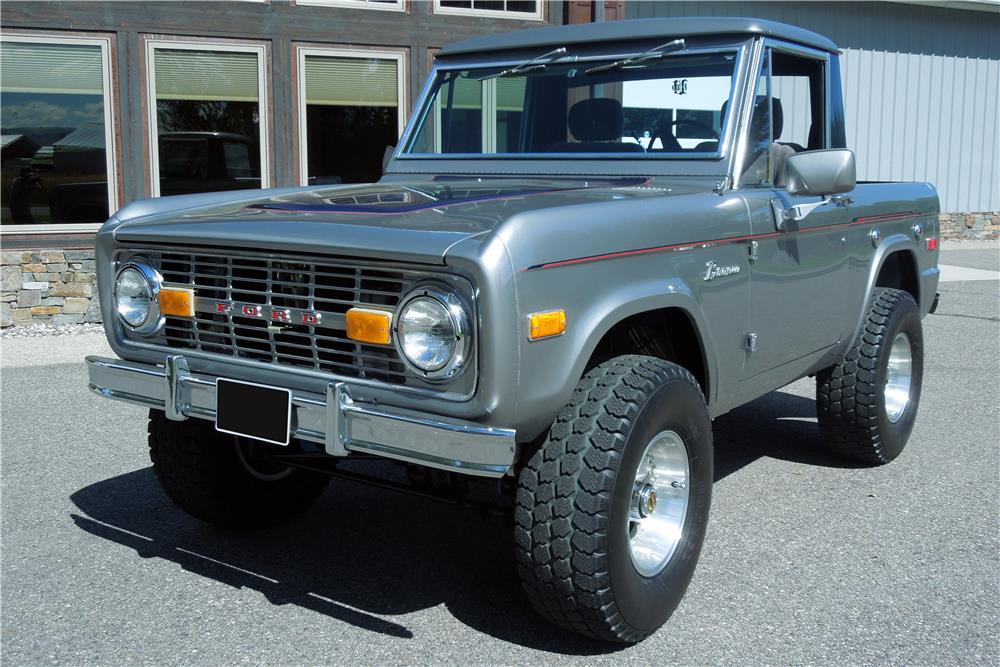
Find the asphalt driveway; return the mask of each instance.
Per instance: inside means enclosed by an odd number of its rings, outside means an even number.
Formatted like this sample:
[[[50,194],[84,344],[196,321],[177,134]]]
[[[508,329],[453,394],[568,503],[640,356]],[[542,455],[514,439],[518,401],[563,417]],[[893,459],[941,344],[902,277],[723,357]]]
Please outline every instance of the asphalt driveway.
[[[512,557],[511,530],[504,520],[346,482],[333,484],[312,510],[286,526],[253,534],[219,532],[174,509],[157,485],[146,455],[143,410],[98,399],[87,391],[82,355],[104,351],[104,340],[94,335],[3,340],[0,515],[2,595],[0,658],[4,664],[100,664],[535,663],[543,662],[695,664],[825,663],[998,664],[1000,629],[1000,484],[1000,371],[1000,282],[984,280],[942,282],[940,312],[925,319],[927,356],[922,406],[910,444],[900,459],[884,468],[859,468],[823,452],[816,429],[812,381],[801,381],[716,420],[716,491],[705,551],[686,599],[664,629],[636,648],[611,647],[566,634],[538,619],[521,596]],[[994,249],[945,251],[941,264],[998,271]]]

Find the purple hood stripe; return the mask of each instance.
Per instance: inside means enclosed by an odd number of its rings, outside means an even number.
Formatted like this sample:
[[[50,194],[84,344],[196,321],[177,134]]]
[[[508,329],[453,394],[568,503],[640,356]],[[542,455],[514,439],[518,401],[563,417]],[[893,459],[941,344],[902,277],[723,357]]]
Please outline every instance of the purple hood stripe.
[[[401,214],[450,206],[518,197],[539,194],[546,194],[591,189],[586,186],[575,186],[544,189],[511,190],[507,192],[471,197],[454,198],[400,206],[390,203],[376,205],[311,204],[291,202],[273,202],[250,205],[249,209],[330,213],[375,214],[388,215]],[[598,181],[594,184],[605,187],[641,185],[649,179],[643,178],[624,178],[610,181]]]

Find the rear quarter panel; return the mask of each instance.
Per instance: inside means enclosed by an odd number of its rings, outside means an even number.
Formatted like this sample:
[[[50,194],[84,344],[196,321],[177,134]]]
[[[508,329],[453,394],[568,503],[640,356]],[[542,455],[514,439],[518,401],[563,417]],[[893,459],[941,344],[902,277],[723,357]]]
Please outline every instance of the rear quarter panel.
[[[917,299],[922,316],[928,313],[936,292],[939,274],[938,264],[940,237],[939,221],[940,205],[937,192],[930,183],[882,183],[859,183],[853,194],[854,202],[850,207],[855,225],[848,237],[849,242],[850,282],[845,287],[849,294],[850,312],[854,318],[852,333],[844,342],[841,350],[845,353],[855,339],[863,324],[880,270],[888,257],[897,252],[907,253],[912,259],[917,273],[919,293]],[[927,249],[927,238],[938,238],[938,244],[932,251]],[[872,241],[872,232],[879,234],[877,242]]]

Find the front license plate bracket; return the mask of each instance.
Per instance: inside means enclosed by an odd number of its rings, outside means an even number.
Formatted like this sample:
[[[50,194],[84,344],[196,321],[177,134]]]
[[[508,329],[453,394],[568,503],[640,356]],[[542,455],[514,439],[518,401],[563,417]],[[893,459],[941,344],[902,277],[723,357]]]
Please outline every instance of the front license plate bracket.
[[[219,378],[216,383],[216,430],[228,434],[250,438],[273,444],[285,446],[290,443],[291,419],[291,390],[231,379]]]

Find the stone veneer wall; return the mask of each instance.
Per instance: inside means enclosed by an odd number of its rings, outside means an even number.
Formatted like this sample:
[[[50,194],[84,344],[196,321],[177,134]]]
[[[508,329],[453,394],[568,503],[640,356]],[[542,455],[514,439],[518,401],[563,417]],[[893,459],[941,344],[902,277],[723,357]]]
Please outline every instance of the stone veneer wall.
[[[941,239],[946,240],[994,240],[1000,238],[1000,212],[982,212],[978,213],[942,213],[939,217]]]
[[[0,296],[0,327],[36,323],[67,324],[86,322],[101,322],[101,317],[95,282],[95,253],[93,249],[81,250],[51,250],[2,251],[2,292]]]

